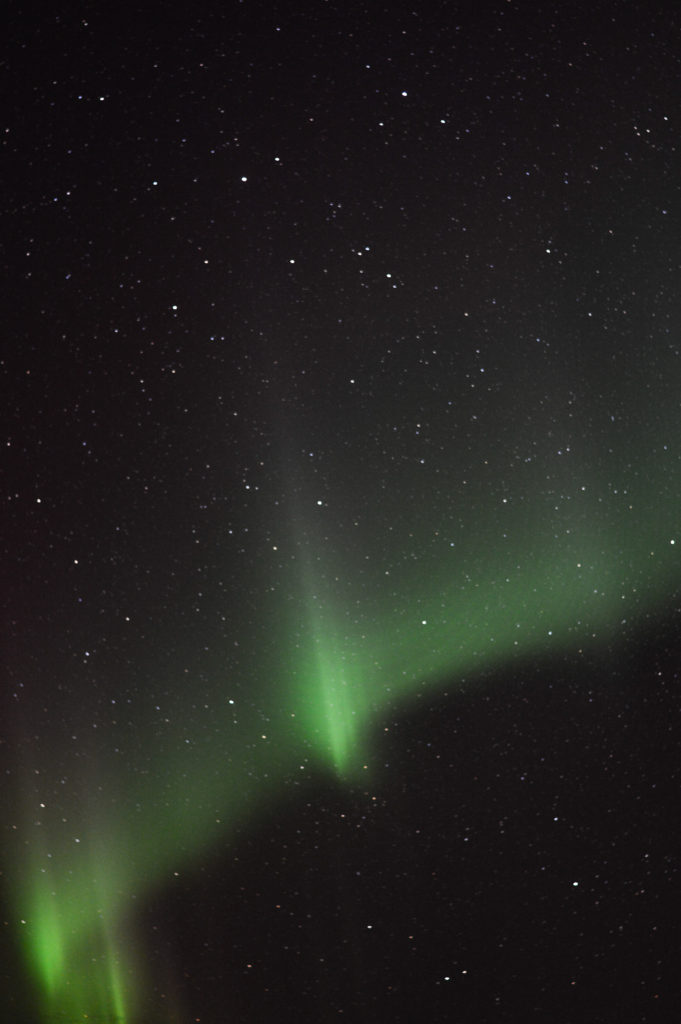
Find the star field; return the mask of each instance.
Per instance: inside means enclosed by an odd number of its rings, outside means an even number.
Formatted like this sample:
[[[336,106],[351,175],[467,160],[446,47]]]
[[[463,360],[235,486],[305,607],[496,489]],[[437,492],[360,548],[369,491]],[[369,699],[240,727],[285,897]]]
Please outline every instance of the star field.
[[[674,953],[678,943],[680,437],[681,368],[678,18],[636,2],[442,4],[434,10],[309,2],[295,9],[238,2],[154,14],[76,3],[59,12],[12,12],[5,39],[3,240],[5,428],[3,490],[2,931],[0,998],[7,1019],[31,1024],[88,1019],[127,1024],[303,1020],[643,1021],[674,1018],[681,1004]]]

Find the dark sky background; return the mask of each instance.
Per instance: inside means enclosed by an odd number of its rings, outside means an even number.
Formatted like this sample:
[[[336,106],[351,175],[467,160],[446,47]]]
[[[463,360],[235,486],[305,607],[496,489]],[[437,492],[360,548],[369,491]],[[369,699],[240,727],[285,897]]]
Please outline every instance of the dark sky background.
[[[681,321],[681,21],[670,6],[639,2],[362,4],[305,0],[299,4],[228,2],[140,9],[110,3],[11,8],[4,13],[2,209],[4,445],[3,467],[2,908],[1,1019],[22,1024],[88,1019],[129,1024],[229,1024],[272,1021],[633,1022],[676,1020],[681,1007],[680,777]]]

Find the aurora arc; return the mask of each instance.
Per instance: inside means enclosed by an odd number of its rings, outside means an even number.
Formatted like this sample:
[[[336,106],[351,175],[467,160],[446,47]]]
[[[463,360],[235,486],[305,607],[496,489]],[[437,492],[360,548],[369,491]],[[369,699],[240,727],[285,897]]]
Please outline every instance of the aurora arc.
[[[614,644],[630,625],[664,604],[678,582],[677,495],[669,485],[670,448],[658,446],[656,460],[622,496],[613,497],[612,486],[592,473],[579,492],[580,508],[549,514],[545,495],[538,494],[521,508],[494,507],[478,520],[477,540],[465,550],[424,555],[417,574],[406,560],[372,582],[369,595],[343,602],[321,555],[299,575],[296,599],[283,608],[274,605],[272,627],[281,641],[265,672],[276,678],[277,710],[264,716],[252,708],[227,708],[210,741],[181,755],[171,737],[153,756],[154,775],[121,777],[120,771],[102,765],[96,787],[66,826],[46,809],[40,848],[23,855],[22,835],[35,832],[26,781],[24,792],[25,815],[14,853],[14,916],[45,1020],[56,1013],[80,1019],[87,1013],[133,1023],[146,984],[136,949],[134,900],[165,885],[179,868],[187,868],[280,793],[284,781],[321,762],[349,781],[371,770],[371,729],[417,694],[521,656],[576,650],[592,641]],[[412,546],[425,553],[436,531],[425,527]],[[492,536],[503,536],[503,546],[488,543]],[[163,794],[154,780],[165,779]]]

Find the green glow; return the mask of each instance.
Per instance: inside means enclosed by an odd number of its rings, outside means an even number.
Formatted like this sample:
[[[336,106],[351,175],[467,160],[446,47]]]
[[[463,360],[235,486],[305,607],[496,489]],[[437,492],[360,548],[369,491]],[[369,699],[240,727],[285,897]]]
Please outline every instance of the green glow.
[[[209,711],[212,729],[188,739],[182,715],[172,715],[161,740],[149,730],[148,776],[121,761],[100,768],[85,802],[60,796],[54,818],[48,805],[39,829],[35,822],[35,775],[54,776],[50,764],[28,771],[24,780],[25,817],[15,851],[15,922],[45,1015],[108,1016],[133,1024],[145,987],[142,952],[135,952],[134,903],[188,869],[238,824],[257,814],[285,783],[320,760],[344,778],[358,777],[370,761],[370,730],[387,714],[428,690],[523,657],[575,651],[591,645],[613,646],[640,620],[666,602],[679,580],[678,499],[664,452],[642,439],[636,459],[641,475],[631,469],[628,450],[608,476],[581,464],[558,485],[571,501],[542,493],[543,465],[516,503],[502,504],[495,494],[466,513],[454,544],[424,516],[394,526],[395,560],[381,561],[372,535],[362,543],[351,539],[332,566],[327,544],[316,535],[314,560],[301,555],[303,528],[291,527],[292,544],[299,547],[287,607],[276,604],[262,617],[273,640],[271,654],[256,650],[247,667],[246,683],[225,673],[220,706]],[[182,694],[185,681],[179,672],[164,688]],[[614,487],[624,465],[632,483]],[[258,698],[241,700],[243,688]]]
[[[64,849],[53,853],[42,853],[35,861],[22,905],[21,931],[28,965],[41,998],[43,1012],[47,1018],[58,1013],[68,1019],[81,1020],[94,1015],[112,1018],[123,1024],[129,1020],[136,988],[134,947],[130,935],[117,931],[111,911],[111,893],[98,880],[100,870],[84,849],[79,851],[79,857],[68,858]],[[55,868],[44,866],[54,862]],[[85,868],[84,859],[91,869]]]
[[[35,976],[42,980],[43,986],[50,1001],[57,996],[59,986],[63,977],[65,956],[64,941],[54,898],[46,891],[37,890],[32,894],[34,906],[28,910],[29,919],[32,923],[29,933],[31,940],[28,944],[28,952],[33,968]]]
[[[357,657],[357,649],[350,637],[340,634],[336,624],[342,620],[342,612],[336,609],[326,587],[315,585],[314,575],[307,564],[304,568],[302,588],[304,592],[306,631],[290,661],[296,686],[295,698],[302,735],[322,759],[331,764],[339,775],[354,774],[359,768],[357,761],[358,747],[369,718],[372,692],[367,676],[367,665]]]
[[[616,647],[640,622],[667,602],[681,577],[678,496],[675,486],[675,459],[669,443],[662,445],[644,432],[632,447],[621,434],[618,450],[594,444],[593,465],[581,459],[566,465],[558,479],[552,461],[539,459],[525,477],[526,493],[501,500],[492,467],[489,494],[482,493],[476,514],[467,511],[455,543],[449,544],[446,529],[406,521],[401,536],[394,530],[395,551],[413,551],[412,557],[391,561],[374,557],[381,540],[372,536],[344,555],[353,568],[356,586],[347,588],[344,608],[330,582],[350,575],[318,555],[315,576],[306,563],[301,583],[307,605],[308,643],[302,643],[296,678],[309,740],[341,775],[352,776],[367,759],[369,729],[384,712],[436,686],[523,658]],[[605,452],[608,472],[596,467]],[[545,480],[556,481],[547,494]],[[330,547],[316,540],[321,553]],[[501,456],[497,477],[504,475]]]
[[[301,718],[305,735],[319,755],[330,763],[339,774],[353,773],[353,757],[356,761],[359,739],[365,729],[369,713],[367,697],[366,677],[358,676],[342,648],[317,636],[312,639],[312,650],[307,660],[301,660],[300,671],[299,703],[302,709]]]

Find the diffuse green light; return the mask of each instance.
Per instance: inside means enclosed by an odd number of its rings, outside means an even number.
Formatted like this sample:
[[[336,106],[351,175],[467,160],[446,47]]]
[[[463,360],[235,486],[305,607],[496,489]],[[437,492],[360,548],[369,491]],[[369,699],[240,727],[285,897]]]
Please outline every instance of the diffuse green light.
[[[300,682],[296,703],[301,708],[300,717],[306,739],[325,761],[329,762],[339,774],[346,774],[356,754],[359,738],[364,731],[368,714],[366,703],[367,691],[360,688],[360,681],[366,686],[366,679],[357,678],[348,655],[327,636],[312,637],[308,659],[302,659],[298,671]]]
[[[15,850],[15,916],[21,935],[27,964],[46,1022],[58,1015],[68,1021],[95,1018],[134,1023],[145,985],[144,956],[136,953],[137,943],[134,928],[136,900],[167,884],[182,869],[190,869],[194,860],[245,817],[253,815],[269,790],[282,778],[281,761],[289,770],[295,747],[290,741],[291,726],[274,721],[265,734],[260,716],[244,703],[233,720],[232,711],[226,714],[212,744],[193,748],[180,740],[181,726],[177,726],[172,755],[158,756],[154,778],[130,776],[127,794],[118,778],[114,787],[116,802],[100,774],[97,801],[109,807],[109,814],[93,806],[89,821],[79,820],[78,835],[72,833],[77,811],[71,807],[67,815],[32,825],[28,816],[21,834],[30,836],[28,857]],[[169,1005],[164,1011],[167,1020],[174,1011]]]
[[[501,503],[466,523],[468,542],[433,550],[432,532],[413,544],[417,557],[395,561],[386,573],[381,565],[372,578],[366,572],[352,602],[352,628],[339,628],[349,617],[319,582],[339,577],[318,558],[317,580],[306,570],[302,584],[308,600],[309,641],[298,665],[298,695],[311,741],[341,775],[348,775],[367,760],[366,737],[378,714],[431,687],[524,657],[612,645],[633,628],[638,618],[663,603],[679,579],[678,508],[675,500],[652,506],[650,494],[665,494],[673,500],[664,459],[646,469],[646,478],[622,492],[585,467],[577,470],[579,484],[566,473],[562,485],[569,496],[549,499],[539,490],[515,509]],[[632,475],[630,461],[624,468]]]
[[[21,935],[29,968],[45,1019],[51,1019],[57,1014],[65,1020],[81,1020],[96,1016],[113,1019],[122,1024],[130,1020],[137,983],[137,970],[130,933],[120,927],[107,888],[98,881],[103,864],[94,862],[84,848],[76,859],[43,852],[32,860],[32,869],[24,873],[18,901],[23,915]]]
[[[60,825],[50,826],[51,858],[44,843],[27,859],[17,854],[16,917],[21,920],[27,961],[42,999],[44,1015],[107,1015],[132,1023],[143,985],[129,923],[132,897],[167,883],[175,870],[189,865],[239,821],[256,813],[264,798],[299,770],[304,752],[310,751],[343,778],[354,778],[368,760],[370,727],[386,710],[446,681],[509,662],[513,656],[577,649],[589,641],[609,643],[639,615],[662,603],[678,581],[677,502],[662,465],[650,468],[645,482],[622,498],[607,499],[607,489],[585,473],[571,508],[560,514],[538,492],[519,509],[500,508],[482,517],[469,513],[463,542],[434,548],[425,526],[412,543],[416,558],[395,558],[388,575],[382,567],[342,594],[328,582],[345,575],[324,565],[320,540],[318,556],[305,562],[286,621],[271,619],[277,642],[271,665],[252,665],[251,689],[278,709],[265,715],[242,701],[214,721],[210,740],[187,743],[181,721],[166,737],[167,755],[155,750],[150,733],[151,774],[121,785],[122,799],[91,821],[77,846],[58,842]],[[360,560],[356,552],[347,551],[348,576]],[[658,508],[648,494],[667,496]],[[263,678],[276,680],[269,694]]]

